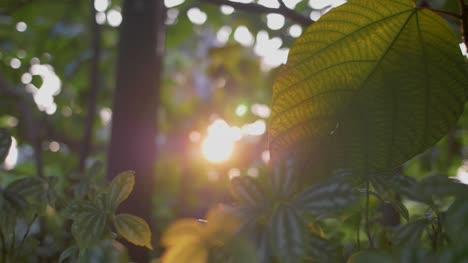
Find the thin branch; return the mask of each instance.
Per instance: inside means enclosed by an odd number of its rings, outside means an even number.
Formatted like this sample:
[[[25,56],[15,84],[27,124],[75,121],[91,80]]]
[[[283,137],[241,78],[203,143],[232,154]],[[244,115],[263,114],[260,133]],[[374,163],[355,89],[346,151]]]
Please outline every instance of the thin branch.
[[[91,14],[92,42],[92,47],[93,53],[91,61],[90,75],[90,87],[88,101],[88,110],[85,125],[85,129],[84,133],[82,150],[80,154],[79,167],[79,171],[82,175],[85,172],[86,160],[90,152],[90,148],[91,148],[93,131],[97,105],[97,98],[99,90],[100,83],[99,82],[99,67],[101,52],[101,28],[97,23],[95,18],[96,12],[94,5],[94,0],[90,0]]]
[[[280,14],[292,21],[306,27],[312,24],[314,21],[288,8],[280,1],[280,8],[272,8],[263,6],[258,4],[250,3],[244,3],[234,2],[227,0],[200,0],[198,1],[217,5],[223,5],[230,6],[236,9],[252,13],[266,14],[271,13]]]
[[[278,0],[278,1],[280,5],[280,9],[288,9],[283,0]]]
[[[459,2],[461,13],[462,22],[461,27],[461,31],[463,35],[463,40],[465,44],[466,51],[468,52],[468,6],[466,5],[465,4],[464,0],[459,0]]]
[[[456,20],[460,20],[462,19],[462,15],[457,14],[452,12],[443,10],[435,9],[428,7],[424,9],[426,9],[430,10],[436,13],[447,16]]]
[[[24,244],[25,241],[28,236],[32,225],[38,217],[37,213],[36,215],[35,213],[32,219],[27,226],[26,230],[22,238],[18,247],[19,252],[20,250]]]

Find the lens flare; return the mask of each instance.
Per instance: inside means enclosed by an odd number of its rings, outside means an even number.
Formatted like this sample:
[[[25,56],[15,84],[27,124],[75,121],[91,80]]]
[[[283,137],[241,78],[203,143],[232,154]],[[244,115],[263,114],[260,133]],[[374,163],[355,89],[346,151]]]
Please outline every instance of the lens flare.
[[[201,144],[201,148],[203,156],[209,161],[215,163],[220,163],[228,160],[232,155],[234,149],[234,145],[236,141],[240,140],[242,136],[242,132],[240,128],[236,127],[230,127],[224,120],[220,119],[216,119],[208,128],[208,134]]]

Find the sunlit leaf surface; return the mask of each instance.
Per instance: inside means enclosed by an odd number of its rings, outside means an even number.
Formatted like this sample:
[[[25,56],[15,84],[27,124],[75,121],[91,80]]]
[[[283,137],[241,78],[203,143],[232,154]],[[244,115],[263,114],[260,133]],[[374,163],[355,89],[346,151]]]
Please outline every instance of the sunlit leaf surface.
[[[125,171],[116,176],[112,181],[110,186],[109,193],[109,199],[110,205],[113,209],[117,208],[120,203],[127,199],[133,189],[135,183],[134,172],[132,171]]]
[[[117,232],[130,242],[136,245],[148,247],[150,249],[152,249],[151,240],[151,230],[148,224],[142,219],[138,217],[128,214],[120,214],[114,217],[114,224],[117,230]]]
[[[435,143],[453,127],[461,113],[466,100],[465,89],[468,85],[465,63],[459,49],[458,40],[447,23],[442,18],[428,10],[415,8],[414,2],[407,0],[385,1],[361,0],[352,1],[331,11],[310,27],[291,49],[287,64],[274,84],[272,111],[270,126],[270,146],[273,159],[279,159],[296,150],[302,150],[317,141],[325,139],[332,142],[340,166],[369,172],[384,170],[398,166]]]

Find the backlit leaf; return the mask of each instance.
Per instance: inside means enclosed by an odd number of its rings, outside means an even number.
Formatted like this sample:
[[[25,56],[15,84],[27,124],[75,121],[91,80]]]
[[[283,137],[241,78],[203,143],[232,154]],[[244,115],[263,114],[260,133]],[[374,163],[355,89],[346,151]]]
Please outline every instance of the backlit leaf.
[[[193,240],[198,241],[203,234],[203,227],[201,223],[195,220],[191,219],[180,219],[170,226],[166,231],[162,239],[163,245],[167,246],[171,246],[176,245],[183,240]]]
[[[109,190],[109,199],[110,205],[112,209],[116,209],[120,204],[122,202],[128,198],[133,189],[135,183],[134,172],[132,171],[125,171],[116,176],[112,181]]]
[[[120,214],[114,217],[114,224],[116,228],[118,233],[124,237],[127,240],[135,245],[144,246],[152,250],[151,239],[151,230],[148,224],[142,219],[138,217],[128,214]]]
[[[395,168],[440,140],[457,122],[466,100],[465,90],[468,85],[466,64],[459,49],[459,41],[445,20],[428,10],[417,8],[411,0],[351,0],[345,4],[330,11],[304,33],[290,50],[287,64],[274,84],[271,121],[269,126],[270,144],[273,159],[279,159],[296,150],[306,149],[319,140],[326,139],[335,150],[340,168],[353,168],[367,173]]]
[[[184,262],[203,263],[207,263],[208,255],[208,250],[199,242],[192,242],[189,240],[181,240],[181,242],[175,246],[172,247],[164,254],[162,262],[165,263],[177,263]]]

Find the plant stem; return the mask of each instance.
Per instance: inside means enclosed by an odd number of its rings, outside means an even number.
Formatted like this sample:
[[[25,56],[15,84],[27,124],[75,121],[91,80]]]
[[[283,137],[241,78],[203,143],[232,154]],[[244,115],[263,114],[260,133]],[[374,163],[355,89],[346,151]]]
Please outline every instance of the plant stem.
[[[356,239],[358,250],[361,250],[360,233],[361,217],[361,213],[359,213],[359,218],[357,222]]]
[[[7,251],[5,237],[2,229],[0,229],[0,236],[2,247],[2,258],[1,256],[2,261],[0,262],[6,262],[7,255]]]
[[[31,227],[35,220],[36,220],[38,216],[36,213],[34,216],[27,226],[26,230],[22,238],[18,247],[18,251],[19,250],[21,249],[23,245],[25,240],[29,234],[30,230]]]
[[[369,219],[369,212],[370,194],[370,181],[371,180],[367,179],[366,184],[366,190],[367,188],[366,195],[365,216],[365,230],[369,243],[370,248],[373,248],[374,246],[370,230]]]

